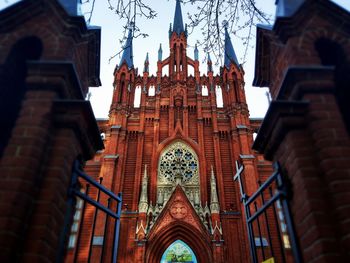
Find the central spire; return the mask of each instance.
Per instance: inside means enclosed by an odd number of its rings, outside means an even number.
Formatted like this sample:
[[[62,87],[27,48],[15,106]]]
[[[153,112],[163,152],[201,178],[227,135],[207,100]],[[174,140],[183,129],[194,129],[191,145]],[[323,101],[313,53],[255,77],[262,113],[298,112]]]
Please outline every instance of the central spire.
[[[180,0],[176,0],[176,6],[174,19],[173,28],[173,32],[175,32],[179,35],[181,34],[179,33],[185,32],[184,27],[182,15]]]

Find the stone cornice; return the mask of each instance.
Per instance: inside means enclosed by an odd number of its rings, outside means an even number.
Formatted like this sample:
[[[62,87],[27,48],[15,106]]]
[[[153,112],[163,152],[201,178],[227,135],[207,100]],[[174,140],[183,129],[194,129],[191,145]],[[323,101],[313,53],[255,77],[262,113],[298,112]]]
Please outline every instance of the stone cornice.
[[[272,156],[283,140],[288,131],[292,129],[299,129],[305,127],[305,120],[304,116],[308,110],[309,102],[289,101],[273,101],[270,106],[261,127],[253,145],[253,149],[263,153],[266,159],[271,160]]]
[[[50,61],[27,61],[28,71],[26,80],[27,88],[30,89],[51,90],[55,90],[60,98],[65,99],[74,99],[83,100],[84,96],[82,90],[81,84],[77,76],[77,73],[74,65],[72,62]]]
[[[90,102],[89,101],[73,100],[54,100],[53,110],[54,126],[57,130],[57,128],[70,128],[76,133],[76,137],[80,142],[80,146],[81,144],[83,152],[85,160],[91,159],[95,152],[104,148],[104,147],[96,121],[94,117]]]
[[[286,72],[278,95],[276,100],[300,100],[305,93],[332,92],[333,85],[334,79],[334,66],[322,66],[314,65],[312,66],[293,66],[288,68]]]

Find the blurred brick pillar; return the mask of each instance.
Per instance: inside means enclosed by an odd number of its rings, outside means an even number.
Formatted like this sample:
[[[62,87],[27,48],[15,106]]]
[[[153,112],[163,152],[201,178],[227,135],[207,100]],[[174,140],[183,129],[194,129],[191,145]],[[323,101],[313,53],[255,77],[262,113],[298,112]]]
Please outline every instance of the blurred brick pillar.
[[[0,118],[6,122],[0,124],[8,130],[6,140],[1,139],[0,164],[0,262],[56,262],[67,206],[68,189],[71,177],[73,161],[77,158],[88,160],[103,146],[98,128],[89,102],[84,100],[90,86],[100,86],[99,73],[100,29],[95,27],[87,27],[84,18],[70,13],[57,0],[23,0],[0,12],[0,55],[0,77],[1,113],[3,117],[11,112],[11,118]]]

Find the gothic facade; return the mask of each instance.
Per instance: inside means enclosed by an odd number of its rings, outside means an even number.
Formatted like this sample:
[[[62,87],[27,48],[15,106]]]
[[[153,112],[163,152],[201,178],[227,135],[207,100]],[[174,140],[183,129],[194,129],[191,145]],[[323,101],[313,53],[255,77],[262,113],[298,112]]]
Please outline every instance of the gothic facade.
[[[350,143],[349,138],[350,124],[349,100],[350,13],[328,0],[277,0],[277,17],[274,26],[258,26],[255,80],[254,85],[269,86],[273,99],[264,121],[249,119],[244,92],[243,70],[236,58],[230,38],[226,32],[225,63],[219,74],[214,76],[209,56],[207,74],[200,74],[197,49],[192,60],[188,55],[186,30],[183,25],[180,4],[177,0],[174,23],[169,36],[170,56],[164,59],[159,51],[157,76],[149,76],[148,57],[141,77],[134,67],[132,57],[132,37],[128,38],[122,60],[115,71],[114,91],[109,119],[96,122],[89,102],[84,99],[90,86],[99,86],[100,29],[88,26],[77,10],[79,0],[22,0],[0,12],[0,124],[0,262],[64,262],[99,262],[107,262],[112,250],[113,225],[99,213],[93,232],[95,209],[78,200],[73,221],[70,225],[74,208],[72,190],[72,165],[78,160],[89,160],[84,168],[90,176],[100,180],[107,189],[124,194],[117,262],[250,262],[244,215],[238,192],[238,184],[232,181],[235,159],[244,164],[244,187],[249,196],[271,173],[271,165],[250,148],[253,142],[252,133],[261,126],[253,146],[269,160],[278,161],[293,193],[289,200],[303,262],[347,262],[349,257]],[[73,239],[68,239],[70,228],[81,235],[79,249]],[[89,192],[91,199],[99,200],[97,189]],[[104,145],[99,132],[104,132]],[[188,74],[191,66],[195,76]],[[101,251],[104,241],[108,247]]]
[[[244,262],[248,259],[248,245],[245,230],[244,215],[241,208],[238,183],[233,180],[235,172],[235,161],[240,160],[245,166],[246,188],[249,193],[254,192],[261,177],[271,172],[270,166],[252,151],[253,133],[261,122],[250,120],[244,90],[244,71],[237,58],[227,31],[225,38],[225,63],[220,71],[220,75],[214,75],[209,54],[206,74],[200,74],[198,49],[194,48],[194,58],[189,58],[187,46],[187,32],[182,19],[180,1],[176,1],[174,22],[169,31],[169,57],[163,59],[162,46],[158,52],[157,72],[155,76],[149,74],[149,59],[147,54],[142,75],[138,75],[133,63],[132,31],[130,30],[121,61],[114,71],[114,91],[108,120],[98,121],[100,129],[104,136],[105,150],[95,156],[94,161],[88,162],[85,170],[91,175],[103,178],[104,185],[114,191],[123,193],[123,207],[118,262],[168,262],[171,255],[166,255],[166,251],[172,251],[172,246],[192,251],[193,262]],[[188,75],[192,66],[194,75]]]

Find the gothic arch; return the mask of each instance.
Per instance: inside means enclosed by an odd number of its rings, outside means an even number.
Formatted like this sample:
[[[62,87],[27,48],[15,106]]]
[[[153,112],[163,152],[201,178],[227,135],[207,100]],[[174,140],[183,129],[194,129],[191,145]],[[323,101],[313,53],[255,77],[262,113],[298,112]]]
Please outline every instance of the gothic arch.
[[[350,111],[348,106],[348,102],[350,97],[350,92],[348,88],[349,83],[350,79],[349,75],[350,71],[350,62],[347,57],[346,53],[342,45],[337,42],[330,39],[324,38],[320,38],[315,41],[315,50],[317,51],[322,65],[327,66],[333,66],[334,70],[335,92],[334,91],[335,96],[339,109],[344,121],[348,134],[350,134]]]
[[[200,177],[198,156],[192,148],[187,144],[180,140],[177,140],[170,144],[162,151],[158,160],[157,179],[157,204],[165,204],[172,194],[177,185],[181,185],[188,199],[195,205],[200,205]]]
[[[201,196],[201,201],[206,200],[207,196],[208,196],[207,191],[206,170],[204,156],[201,155],[199,147],[197,143],[189,138],[184,136],[180,133],[174,133],[173,135],[165,140],[159,144],[153,159],[152,158],[151,167],[158,167],[158,162],[161,154],[165,148],[177,141],[181,141],[186,144],[189,145],[196,154],[198,158],[199,166],[199,178],[201,187],[200,198]],[[157,181],[157,169],[153,169],[151,176],[151,189],[156,189]],[[152,200],[156,200],[157,196],[157,190],[151,192]]]
[[[324,30],[324,29],[321,29],[317,30],[307,30],[307,31],[303,33],[302,37],[300,37],[298,45],[298,52],[299,50],[301,56],[309,57],[310,56],[314,58],[319,58],[319,55],[316,49],[314,49],[314,45],[317,40],[320,39],[324,38],[336,42],[343,47],[344,47],[344,50],[347,50],[347,47],[350,46],[350,41],[342,36],[341,34],[338,34],[334,32],[329,32]]]
[[[202,233],[187,223],[182,221],[173,223],[169,228],[164,228],[158,232],[150,236],[146,252],[146,262],[151,263],[159,263],[164,252],[174,241],[179,240],[184,242],[191,247],[197,258],[198,262],[204,263],[208,263],[213,262],[212,254],[211,242],[209,236],[206,234]]]
[[[1,113],[0,120],[2,127],[0,131],[0,158],[10,139],[12,130],[19,115],[21,109],[21,105],[26,92],[26,86],[27,66],[26,62],[29,60],[39,60],[41,57],[44,50],[42,40],[38,37],[33,35],[22,38],[18,40],[14,43],[9,52],[4,63],[0,69],[0,109]]]
[[[158,161],[160,157],[161,154],[165,148],[177,141],[181,141],[186,144],[190,146],[194,151],[198,157],[199,163],[203,162],[202,158],[201,160],[200,150],[198,144],[189,138],[186,137],[181,134],[177,133],[172,136],[166,139],[158,145],[158,147],[156,151],[155,157],[152,161],[152,167],[157,167],[158,165]]]

